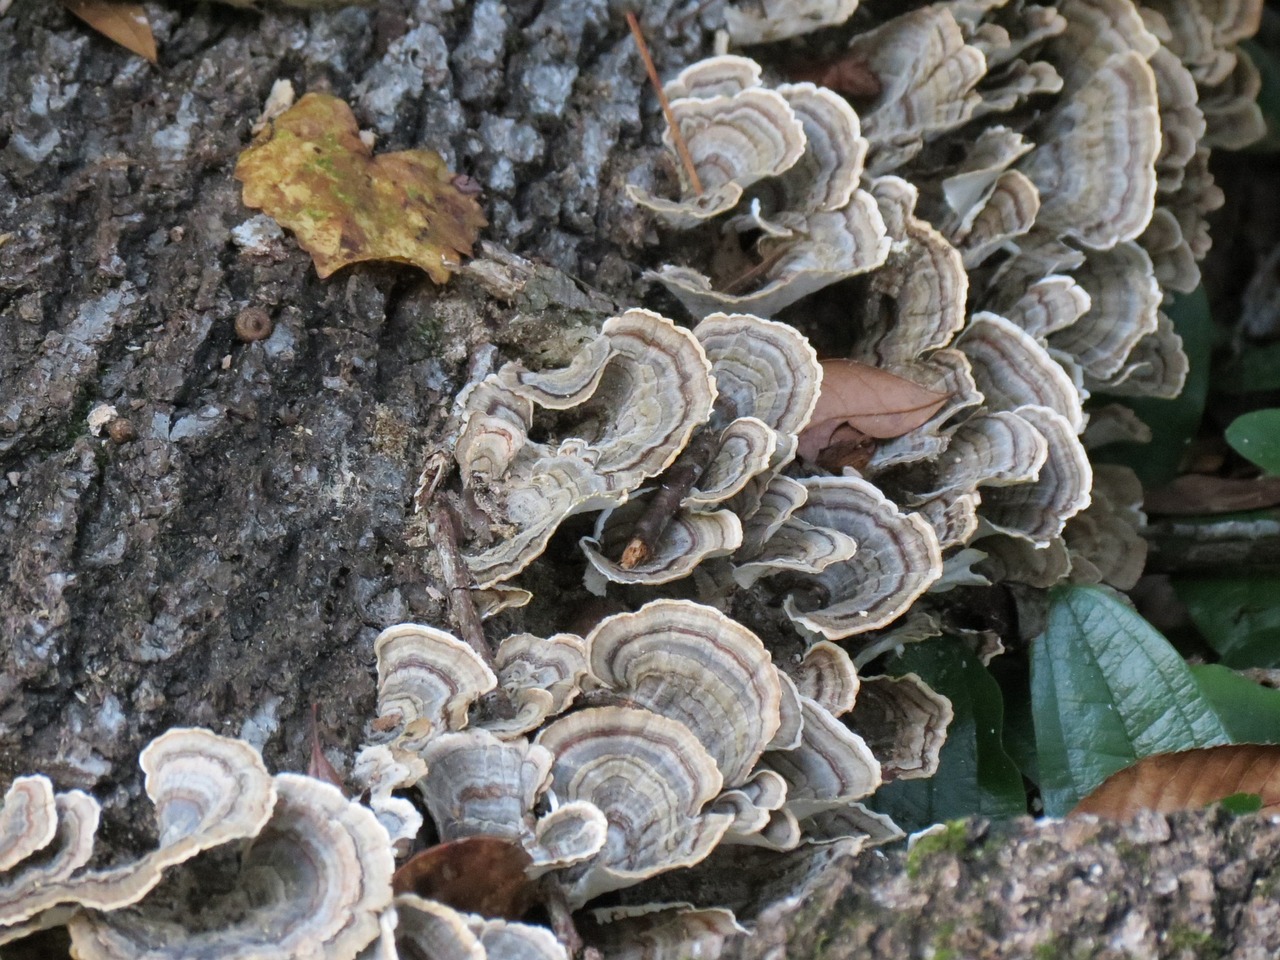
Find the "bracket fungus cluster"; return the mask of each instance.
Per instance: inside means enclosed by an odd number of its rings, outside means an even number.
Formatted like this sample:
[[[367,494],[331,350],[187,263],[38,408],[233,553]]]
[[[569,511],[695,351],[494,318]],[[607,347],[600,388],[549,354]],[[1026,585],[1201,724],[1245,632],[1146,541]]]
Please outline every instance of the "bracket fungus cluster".
[[[582,538],[589,587],[602,594],[610,583],[656,587],[698,573],[704,600],[767,576],[784,575],[797,581],[806,598],[787,605],[796,620],[832,639],[877,629],[903,613],[943,572],[937,535],[919,516],[904,513],[862,477],[793,478],[783,473],[795,458],[799,438],[818,401],[823,372],[812,347],[793,326],[744,314],[711,314],[690,331],[648,311],[633,310],[611,319],[565,368],[533,375],[516,362],[470,387],[460,400],[462,428],[456,449],[466,495],[493,518],[499,537],[475,539],[463,555],[478,586],[489,589],[520,573],[541,553],[560,524],[577,512],[599,511],[593,535]],[[554,412],[565,433],[552,441],[530,439],[536,406]],[[646,523],[656,510],[665,525],[646,534]],[[664,490],[684,493],[676,502],[663,503]]]
[[[1258,25],[1261,2],[942,0],[897,12],[849,1],[781,4],[744,0],[725,11],[730,45],[759,47],[759,59],[726,52],[686,67],[664,86],[672,126],[663,137],[679,181],[664,189],[658,169],[637,168],[626,193],[654,218],[662,260],[645,275],[690,314],[688,326],[639,308],[609,319],[565,367],[532,372],[516,361],[471,385],[457,403],[464,560],[478,588],[508,592],[565,525],[575,529],[587,589],[626,609],[583,637],[520,638],[494,679],[512,710],[477,722],[472,744],[524,735],[555,754],[547,797],[597,806],[610,824],[601,850],[557,875],[575,909],[605,892],[642,912],[600,921],[644,941],[640,927],[670,913],[646,905],[716,887],[715,875],[758,856],[853,835],[865,844],[895,832],[858,802],[881,780],[931,774],[951,706],[916,677],[858,678],[857,669],[904,642],[945,633],[971,637],[986,657],[1000,650],[1000,637],[967,626],[964,589],[1004,581],[1021,604],[1062,579],[1132,586],[1145,563],[1140,486],[1129,470],[1092,465],[1089,447],[1143,435],[1133,414],[1101,397],[1176,397],[1189,365],[1164,306],[1196,288],[1209,240],[1205,216],[1223,201],[1207,169],[1211,146],[1237,146],[1260,133],[1255,70],[1237,44]],[[849,48],[839,62],[859,77],[840,91],[779,77],[774,42],[840,23]],[[627,763],[643,764],[682,742],[680,775],[651,774],[670,807],[659,820],[610,807]],[[869,384],[894,382],[897,399],[870,413],[846,409],[850,366]],[[646,828],[667,867],[644,878],[619,823]],[[712,609],[743,615],[768,638],[769,670],[734,646],[745,628]],[[657,610],[682,620],[642,643],[602,654]],[[538,858],[536,802],[512,840]],[[730,656],[706,678],[688,667],[720,649]],[[730,909],[744,901],[728,895],[699,909]],[[721,703],[751,704],[719,719]],[[722,929],[709,914],[698,929]]]
[[[628,194],[652,214],[683,259],[650,272],[696,319],[691,329],[634,308],[610,320],[565,368],[534,373],[513,362],[470,388],[459,401],[458,461],[474,527],[465,558],[479,587],[493,587],[521,573],[574,513],[597,513],[594,533],[582,539],[589,589],[643,599],[669,592],[721,604],[730,590],[764,581],[806,636],[837,640],[886,629],[928,593],[1001,579],[1043,588],[1064,577],[1130,586],[1142,567],[1141,507],[1097,496],[1086,444],[1132,433],[1133,423],[1087,401],[1094,394],[1172,398],[1184,382],[1188,363],[1163,306],[1173,294],[1194,290],[1208,242],[1205,215],[1223,200],[1206,168],[1210,144],[1237,142],[1212,130],[1207,115],[1237,116],[1241,139],[1258,128],[1249,60],[1236,44],[1258,24],[1259,2],[1138,5],[1131,0],[1063,0],[1051,6],[1011,0],[944,0],[879,21],[854,3],[737,5],[727,15],[731,42],[756,45],[854,17],[847,58],[877,81],[853,101],[811,83],[776,83],[758,61],[728,53],[690,65],[665,85],[672,121],[690,149],[676,196],[665,196],[641,170]],[[818,435],[824,365],[851,360],[941,398],[920,421],[897,433],[860,435],[867,451],[834,477],[809,455]],[[1096,555],[1103,542],[1126,550],[1123,559]],[[836,355],[820,365],[808,336]]]
[[[378,710],[350,773],[363,790],[354,800],[330,782],[293,773],[270,774],[254,747],[199,728],[174,728],[151,742],[139,759],[157,815],[157,849],[107,869],[90,869],[100,808],[88,793],[57,793],[44,775],[18,778],[0,805],[0,945],[58,925],[67,927],[75,956],[87,960],[208,957],[390,960],[413,956],[567,960],[585,938],[608,957],[684,956],[695,943],[709,957],[745,929],[717,893],[717,875],[752,851],[822,860],[824,848],[856,849],[902,836],[893,823],[859,803],[887,779],[925,777],[934,771],[951,706],[916,679],[867,679],[868,698],[849,654],[831,643],[817,643],[803,656],[776,662],[758,636],[714,608],[683,600],[659,600],[603,620],[584,636],[514,634],[497,646],[491,669],[471,647],[439,629],[406,623],[385,629],[376,642]],[[675,874],[704,886],[697,897],[680,886],[664,897],[664,884]],[[886,681],[911,689],[890,706],[880,689]],[[882,768],[867,741],[890,760]]]
[[[209,956],[257,958],[352,957],[380,933],[380,915],[391,902],[392,852],[388,836],[370,809],[347,800],[335,786],[300,775],[270,775],[256,751],[247,744],[199,729],[176,728],[155,739],[140,755],[147,793],[155,805],[159,847],[138,859],[105,869],[84,869],[92,858],[99,813],[97,801],[79,790],[56,794],[45,776],[18,778],[0,807],[0,945],[52,926],[68,926],[75,955],[86,960]]]
[[[817,643],[802,656],[777,663],[758,636],[714,608],[682,600],[659,600],[600,621],[587,635],[510,636],[497,646],[492,670],[470,646],[435,628],[406,623],[384,630],[377,641],[378,711],[351,774],[364,791],[351,800],[334,784],[292,773],[270,774],[251,745],[200,729],[175,728],[151,742],[139,759],[156,812],[158,847],[137,859],[105,869],[90,869],[100,806],[87,793],[57,793],[46,776],[19,777],[0,805],[0,945],[57,925],[68,928],[75,957],[92,959],[210,957],[386,960],[412,956],[567,960],[585,941],[608,957],[717,955],[728,940],[748,931],[721,899],[744,906],[737,892],[717,893],[717,879],[729,865],[735,887],[750,870],[764,883],[770,868],[750,855],[792,851],[815,876],[828,849],[852,850],[902,836],[888,819],[860,805],[884,780],[931,775],[951,707],[916,679],[860,678],[848,654],[832,643]],[[885,698],[885,682],[910,688],[903,698]],[[664,897],[664,883],[677,874],[684,879]],[[882,768],[868,741],[890,759]]]
[[[718,861],[738,847],[779,851],[836,843],[853,848],[902,836],[890,822],[859,804],[887,778],[925,777],[933,773],[951,705],[913,677],[899,682],[913,686],[904,708],[859,701],[860,680],[850,656],[832,643],[819,643],[793,662],[777,663],[758,636],[714,608],[685,600],[663,599],[604,619],[583,636],[513,634],[496,646],[492,672],[472,649],[441,630],[408,624],[386,629],[378,641],[379,715],[354,770],[375,798],[415,790],[431,822],[435,843],[401,867],[400,920],[425,937],[448,939],[442,953],[476,956],[471,941],[483,938],[468,911],[500,913],[518,931],[532,903],[579,913],[578,926],[609,956],[631,956],[639,943],[659,944],[664,952],[704,941],[718,945],[742,928],[722,903],[663,897],[667,876],[702,871],[714,891]],[[459,870],[514,873],[516,893],[501,900],[451,891],[439,879],[446,860]],[[873,737],[894,765],[887,775],[858,729]],[[624,898],[627,908],[593,906],[604,895]]]

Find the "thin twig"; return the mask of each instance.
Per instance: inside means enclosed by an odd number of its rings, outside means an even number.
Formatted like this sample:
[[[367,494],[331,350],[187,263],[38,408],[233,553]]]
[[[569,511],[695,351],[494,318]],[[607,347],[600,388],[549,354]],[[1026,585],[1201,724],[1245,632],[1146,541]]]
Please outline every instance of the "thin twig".
[[[721,286],[720,292],[727,295],[735,295],[739,293],[779,263],[791,250],[794,244],[790,243],[781,246],[763,258],[760,263],[754,265],[737,276],[725,282]]]
[[[452,467],[452,457],[443,451],[435,451],[428,457],[420,476],[413,500],[415,514],[422,513],[432,501],[439,486]]]
[[[631,537],[620,559],[620,567],[629,570],[646,562],[652,557],[658,543],[677,513],[682,502],[706,471],[721,448],[720,430],[704,427],[690,442],[681,456],[660,478],[658,489],[649,499],[643,512],[634,525]]]
[[[1273,575],[1280,570],[1280,518],[1273,515],[1254,519],[1182,520],[1173,518],[1156,521],[1142,531],[1150,549],[1146,573],[1230,576],[1244,574]]]
[[[468,573],[458,547],[456,521],[451,507],[438,495],[428,503],[426,520],[428,533],[438,553],[443,577],[448,593],[450,610],[463,638],[475,651],[490,669],[494,669],[494,656],[485,637],[480,618],[473,602]]]
[[[546,877],[542,885],[542,899],[554,934],[570,958],[581,958],[587,960],[600,957],[600,953],[593,948],[585,948],[584,942],[578,931],[562,885],[552,877]]]
[[[682,133],[672,111],[635,14],[628,10],[626,17],[629,27],[636,42],[650,80],[656,92],[675,146],[689,179],[695,195],[700,196],[704,193],[704,189]]]

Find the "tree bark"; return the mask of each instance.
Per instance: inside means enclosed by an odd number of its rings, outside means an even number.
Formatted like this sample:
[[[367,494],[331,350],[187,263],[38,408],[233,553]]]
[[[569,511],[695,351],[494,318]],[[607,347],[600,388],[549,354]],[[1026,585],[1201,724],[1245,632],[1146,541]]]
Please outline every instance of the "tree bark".
[[[996,960],[1120,960],[1124,958],[1225,958],[1263,960],[1280,955],[1280,824],[1275,817],[1234,817],[1217,809],[1172,815],[1146,814],[1126,825],[1085,818],[1036,822],[1026,818],[997,824],[958,820],[908,851],[901,849],[837,856],[808,879],[805,895],[780,900],[760,913],[754,935],[734,945],[732,960],[849,960],[873,956],[879,960]]]
[[[172,725],[199,725],[254,741],[277,769],[306,769],[309,707],[314,701],[341,770],[373,713],[373,640],[381,628],[406,619],[451,626],[433,550],[407,543],[417,533],[412,498],[427,452],[448,445],[450,408],[474,357],[561,363],[615,304],[594,290],[632,294],[649,225],[622,196],[624,179],[659,150],[642,66],[622,16],[602,0],[403,0],[344,10],[245,12],[214,4],[146,4],[161,52],[158,68],[108,42],[54,3],[19,3],[0,19],[0,658],[0,783],[34,770],[102,797],[119,841],[150,820],[135,759],[148,740]],[[355,265],[322,282],[292,237],[243,204],[231,171],[274,80],[284,78],[301,94],[325,89],[347,99],[382,151],[429,146],[483,185],[489,252],[442,288],[407,266]],[[644,26],[665,72],[702,52],[706,31],[664,32],[685,8],[665,0],[645,5]],[[489,625],[494,638],[521,628],[562,630],[549,609]],[[274,327],[264,340],[235,333],[243,311],[266,312]],[[104,404],[115,408],[115,426],[94,436],[87,415]]]

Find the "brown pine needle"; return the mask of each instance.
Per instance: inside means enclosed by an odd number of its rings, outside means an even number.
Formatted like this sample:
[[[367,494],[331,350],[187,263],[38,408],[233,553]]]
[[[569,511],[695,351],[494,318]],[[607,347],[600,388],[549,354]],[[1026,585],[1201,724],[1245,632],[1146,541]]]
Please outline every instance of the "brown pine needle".
[[[427,504],[427,528],[431,541],[436,548],[444,581],[447,588],[449,606],[462,637],[490,669],[494,668],[493,651],[487,640],[471,594],[470,576],[458,546],[456,522],[452,508],[438,495]],[[502,693],[502,688],[498,688],[497,693]]]
[[[748,287],[774,267],[790,252],[794,244],[790,243],[780,246],[762,259],[760,263],[754,265],[737,276],[725,281],[721,286],[721,293],[728,295],[736,295]]]
[[[701,196],[704,190],[685,140],[673,114],[637,19],[633,12],[627,11],[626,18],[631,32],[636,42],[650,80],[656,92],[675,146],[696,195]]]

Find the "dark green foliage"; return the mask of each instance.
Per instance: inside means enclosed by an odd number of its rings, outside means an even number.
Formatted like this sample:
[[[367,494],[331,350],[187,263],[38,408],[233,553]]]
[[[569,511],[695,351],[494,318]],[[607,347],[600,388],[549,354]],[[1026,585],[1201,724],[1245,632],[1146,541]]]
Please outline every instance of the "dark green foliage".
[[[1032,698],[1042,795],[1047,815],[1062,816],[1111,774],[1146,756],[1230,742],[1231,738],[1183,660],[1166,639],[1110,590],[1089,586],[1067,586],[1053,589],[1047,627],[1032,645]]]
[[[909,645],[887,665],[887,672],[901,675],[912,671],[952,701],[954,713],[935,778],[897,781],[882,787],[873,800],[876,808],[892,816],[904,829],[910,830],[966,815],[1011,816],[1026,812],[1026,802],[1021,775],[1002,744],[1003,703],[999,686],[983,664],[956,639],[944,637]]]

